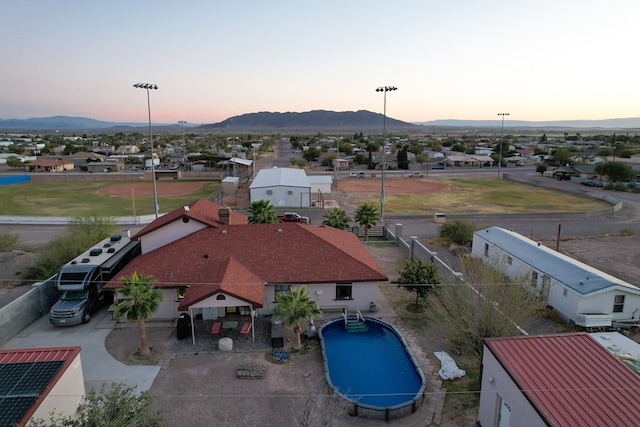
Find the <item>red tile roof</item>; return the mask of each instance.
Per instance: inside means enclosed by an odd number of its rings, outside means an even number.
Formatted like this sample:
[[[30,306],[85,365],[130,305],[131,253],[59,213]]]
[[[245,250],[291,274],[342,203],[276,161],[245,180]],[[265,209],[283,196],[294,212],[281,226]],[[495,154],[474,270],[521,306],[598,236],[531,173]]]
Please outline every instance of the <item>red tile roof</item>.
[[[135,235],[132,239],[136,239],[177,220],[182,220],[186,218],[200,222],[211,227],[217,227],[221,225],[218,213],[222,206],[210,201],[206,199],[199,199],[187,205],[188,211],[183,207],[174,210],[158,218],[146,226]],[[230,209],[229,224],[247,224],[247,216],[234,210]]]
[[[537,411],[551,426],[640,426],[640,404],[638,400],[640,389],[640,377],[585,333],[486,339],[485,344],[496,357]]]
[[[218,292],[223,291],[261,306],[264,298],[264,284],[309,284],[318,283],[388,281],[387,276],[360,241],[355,234],[329,227],[286,223],[282,224],[250,224],[221,226],[217,228],[206,228],[136,258],[121,270],[116,278],[106,285],[106,289],[115,289],[121,286],[118,277],[129,276],[134,272],[155,277],[158,287],[168,287],[189,286],[182,304],[183,308]]]

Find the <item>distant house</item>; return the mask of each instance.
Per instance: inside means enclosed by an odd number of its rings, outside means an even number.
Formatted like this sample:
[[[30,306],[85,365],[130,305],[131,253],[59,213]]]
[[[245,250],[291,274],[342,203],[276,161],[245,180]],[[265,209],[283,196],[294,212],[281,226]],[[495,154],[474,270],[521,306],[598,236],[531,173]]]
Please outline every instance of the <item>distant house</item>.
[[[49,420],[52,412],[65,416],[76,417],[77,409],[85,395],[84,381],[79,347],[58,347],[56,348],[43,348],[0,350],[0,426],[26,426],[32,420],[42,419]]]
[[[587,265],[529,239],[515,232],[497,227],[491,227],[473,233],[472,256],[503,270],[508,277],[526,277],[531,291],[535,293],[570,323],[589,328],[611,326],[611,321],[632,319],[640,306],[640,288]]]
[[[449,166],[460,167],[472,167],[489,166],[493,165],[494,161],[490,156],[486,155],[482,155],[456,154],[449,154],[440,162]]]
[[[24,164],[24,167],[27,172],[62,172],[74,169],[74,163],[70,161],[62,160],[40,160]]]
[[[301,169],[272,167],[274,168],[264,169],[260,170],[250,186],[250,201],[267,200],[277,208],[284,207],[311,207],[311,185],[305,171]]]
[[[539,336],[528,336],[485,339],[478,423],[483,426],[525,426],[529,427],[546,426],[570,427],[581,426],[640,426],[640,414],[636,392],[640,389],[640,377],[586,333],[576,333]]]
[[[164,301],[154,318],[174,319],[184,312],[207,319],[223,318],[230,313],[248,313],[252,310],[260,310],[265,314],[272,314],[279,293],[288,291],[292,287],[307,285],[312,299],[324,310],[367,310],[377,301],[378,283],[388,281],[387,276],[357,237],[352,233],[330,227],[304,225],[295,223],[273,224],[232,224],[233,210],[226,220],[226,214],[219,214],[220,221],[212,221],[210,214],[200,218],[190,213],[207,204],[200,202],[191,206],[188,210],[178,209],[151,223],[132,238],[141,241],[142,253],[119,272],[118,277],[107,284],[105,289],[116,291],[122,285],[118,278],[136,273],[153,276],[164,295]]]

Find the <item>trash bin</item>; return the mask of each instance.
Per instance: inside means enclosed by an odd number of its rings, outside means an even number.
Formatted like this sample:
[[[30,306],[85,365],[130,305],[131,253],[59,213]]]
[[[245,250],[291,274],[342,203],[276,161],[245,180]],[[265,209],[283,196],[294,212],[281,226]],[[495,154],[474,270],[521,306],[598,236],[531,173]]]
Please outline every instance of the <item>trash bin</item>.
[[[182,339],[191,336],[191,319],[189,314],[183,313],[179,317],[177,323],[177,338]]]

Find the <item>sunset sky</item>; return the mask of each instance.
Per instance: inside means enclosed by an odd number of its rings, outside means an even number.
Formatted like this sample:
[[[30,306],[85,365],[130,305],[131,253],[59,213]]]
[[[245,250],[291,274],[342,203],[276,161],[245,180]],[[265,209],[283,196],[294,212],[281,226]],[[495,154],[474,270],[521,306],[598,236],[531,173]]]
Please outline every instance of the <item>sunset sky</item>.
[[[411,1],[347,0],[303,1],[228,0],[174,1],[0,0],[3,40],[0,44],[0,119],[42,117],[65,115],[120,122],[144,122],[148,119],[146,91],[132,87],[134,83],[155,83],[160,89],[151,92],[152,121],[158,123],[214,123],[241,114],[263,111],[277,112],[318,110],[383,112],[383,94],[375,91],[378,86],[396,86],[398,90],[387,94],[387,116],[409,122],[449,119],[498,120],[497,113],[508,112],[511,120],[553,120],[598,119],[640,116],[640,80],[637,67],[639,0],[415,0]]]

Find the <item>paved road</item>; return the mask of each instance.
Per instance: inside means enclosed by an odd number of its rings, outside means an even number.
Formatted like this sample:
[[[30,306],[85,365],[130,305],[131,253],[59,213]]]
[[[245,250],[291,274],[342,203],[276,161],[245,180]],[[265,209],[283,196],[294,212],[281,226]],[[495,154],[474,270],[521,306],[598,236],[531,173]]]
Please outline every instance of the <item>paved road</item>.
[[[105,347],[105,339],[116,323],[110,319],[110,315],[105,309],[98,311],[89,323],[67,327],[56,327],[49,325],[48,316],[42,316],[4,344],[0,348],[5,349],[74,346],[81,346],[81,358],[85,387],[87,391],[94,390],[99,391],[102,385],[117,382],[123,383],[128,387],[137,387],[138,391],[149,390],[161,366],[140,365],[136,366],[128,366],[114,359],[107,351]]]

